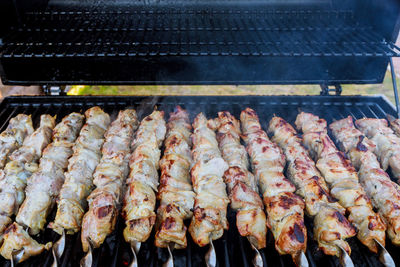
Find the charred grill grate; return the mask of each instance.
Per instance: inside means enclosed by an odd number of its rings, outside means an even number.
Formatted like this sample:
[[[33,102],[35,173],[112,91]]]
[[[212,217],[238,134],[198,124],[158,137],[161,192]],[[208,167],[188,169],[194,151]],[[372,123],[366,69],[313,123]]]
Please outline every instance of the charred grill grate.
[[[153,109],[155,103],[160,110],[170,112],[178,104],[189,111],[192,119],[198,112],[205,112],[208,117],[215,116],[218,111],[228,110],[238,117],[241,110],[248,106],[254,108],[258,113],[262,124],[264,128],[274,114],[281,116],[293,124],[299,108],[303,111],[311,112],[326,119],[329,123],[336,119],[340,119],[349,115],[357,119],[364,117],[372,117],[383,118],[388,114],[395,115],[395,109],[383,97],[349,96],[342,97],[324,96],[241,96],[232,97],[174,96],[153,98],[148,97],[70,97],[8,97],[0,105],[0,131],[4,130],[10,118],[20,113],[32,114],[35,127],[39,121],[39,116],[44,113],[57,114],[58,122],[64,116],[73,111],[83,111],[94,105],[99,105],[111,114],[115,116],[119,110],[129,106],[136,108],[143,117]],[[250,266],[253,253],[246,239],[241,237],[236,230],[234,214],[229,210],[230,231],[225,232],[223,237],[215,242],[218,261],[218,266]],[[116,231],[108,237],[102,247],[94,251],[94,266],[127,266],[131,259],[130,249],[122,237],[123,220],[119,219]],[[188,249],[173,251],[176,266],[204,266],[204,256],[207,248],[200,248],[192,242],[188,233]],[[167,260],[168,254],[167,249],[158,249],[153,244],[153,236],[142,247],[138,256],[140,266],[160,266]],[[321,252],[317,251],[316,243],[312,240],[312,222],[306,218],[309,237],[308,247],[306,255],[311,266],[338,266],[339,262],[337,258],[324,256]],[[354,238],[349,241],[352,248],[351,258],[356,266],[382,266],[377,256],[372,254]],[[83,253],[81,247],[80,236],[67,236],[67,246],[61,261],[61,266],[78,266]],[[280,257],[274,248],[272,235],[269,231],[267,241],[269,246],[261,251],[265,266],[294,266],[289,256]],[[52,262],[51,252],[47,252],[18,266],[50,266]],[[37,238],[41,242],[58,240],[58,236],[48,229]],[[388,242],[387,249],[397,263],[400,263],[400,252]],[[1,257],[0,266],[11,266]]]

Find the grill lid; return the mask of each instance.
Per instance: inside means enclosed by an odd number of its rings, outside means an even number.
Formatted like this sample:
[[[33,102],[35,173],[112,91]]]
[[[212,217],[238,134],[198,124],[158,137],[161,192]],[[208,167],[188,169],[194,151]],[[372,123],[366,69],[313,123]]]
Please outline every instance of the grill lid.
[[[399,30],[396,24],[400,19],[400,5],[394,0],[383,3],[377,0],[337,4],[335,0],[293,0],[283,1],[265,0],[231,1],[227,0],[213,1],[117,1],[106,6],[106,1],[78,1],[52,0],[38,7],[29,7],[24,2],[6,0],[16,4],[17,13],[14,17],[4,16],[4,20],[16,22],[5,30],[0,42],[0,61],[3,82],[11,84],[218,84],[260,84],[315,83],[333,84],[340,83],[382,83],[389,57],[400,56],[400,49],[393,44]]]

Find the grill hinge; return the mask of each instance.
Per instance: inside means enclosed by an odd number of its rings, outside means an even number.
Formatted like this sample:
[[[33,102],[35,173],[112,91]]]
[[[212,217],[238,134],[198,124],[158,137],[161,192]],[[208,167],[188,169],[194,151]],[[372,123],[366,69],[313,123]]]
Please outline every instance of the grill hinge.
[[[44,95],[52,95],[56,96],[65,95],[65,86],[53,85],[43,85],[42,87]]]
[[[320,95],[329,96],[329,95],[333,95],[340,96],[342,92],[342,88],[340,84],[331,85],[321,84],[320,86],[321,88]],[[331,93],[332,92],[334,93]]]

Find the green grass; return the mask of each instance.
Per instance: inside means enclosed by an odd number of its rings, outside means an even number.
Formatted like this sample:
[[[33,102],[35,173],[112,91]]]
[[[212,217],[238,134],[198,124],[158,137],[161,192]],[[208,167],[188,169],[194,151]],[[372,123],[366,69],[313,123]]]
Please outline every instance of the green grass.
[[[78,86],[72,87],[68,94],[71,95],[318,95],[320,91],[319,85],[248,85],[232,86],[228,85],[210,86],[124,86],[105,86],[101,85],[97,86]],[[394,98],[390,72],[387,71],[383,84],[353,85],[343,85],[343,90],[342,95],[367,95],[384,94],[394,104]],[[398,88],[400,88],[400,79],[397,79]]]

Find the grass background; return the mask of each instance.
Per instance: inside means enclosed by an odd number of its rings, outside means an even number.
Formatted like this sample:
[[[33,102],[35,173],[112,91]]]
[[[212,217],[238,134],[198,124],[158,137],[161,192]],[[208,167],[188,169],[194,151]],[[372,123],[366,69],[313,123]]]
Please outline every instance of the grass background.
[[[185,86],[105,86],[101,85],[97,86],[87,86],[77,85],[70,88],[67,95],[318,95],[321,89],[319,85],[242,85],[238,86],[226,85],[217,85],[207,86],[203,85]],[[394,104],[394,96],[390,72],[388,69],[383,83],[379,84],[357,85],[353,84],[349,85],[343,85],[342,95],[367,95],[384,94]],[[400,78],[397,78],[397,85],[400,90]]]

